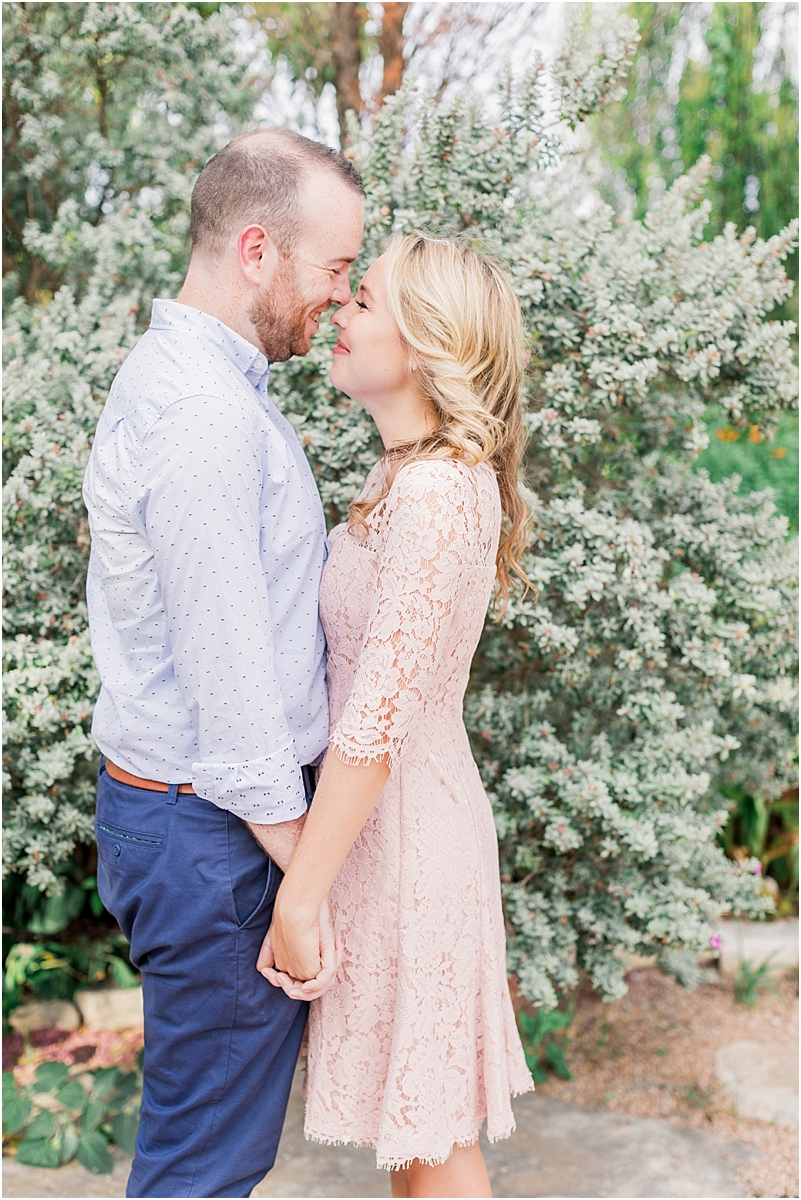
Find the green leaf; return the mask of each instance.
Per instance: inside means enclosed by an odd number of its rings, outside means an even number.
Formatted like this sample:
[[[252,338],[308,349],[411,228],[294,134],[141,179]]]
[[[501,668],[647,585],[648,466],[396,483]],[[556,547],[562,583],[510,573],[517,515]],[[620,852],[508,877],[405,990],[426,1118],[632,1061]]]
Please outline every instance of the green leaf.
[[[83,1115],[82,1124],[82,1132],[85,1135],[95,1130],[100,1124],[103,1121],[106,1109],[104,1104],[100,1100],[95,1100],[89,1103]]]
[[[67,886],[61,894],[47,897],[36,909],[29,919],[28,926],[31,932],[41,934],[55,934],[65,929],[80,912],[84,903],[84,892],[79,888]]]
[[[3,1128],[10,1136],[21,1130],[29,1119],[33,1107],[30,1100],[24,1097],[17,1097],[3,1103]]]
[[[118,1103],[138,1094],[141,1086],[139,1075],[135,1072],[129,1072],[121,1074],[117,1082],[117,1086],[115,1099]]]
[[[139,985],[139,980],[137,976],[126,962],[120,958],[115,956],[109,959],[109,971],[116,985],[121,988],[131,988]]]
[[[46,1138],[50,1137],[54,1134],[56,1127],[54,1115],[48,1111],[40,1111],[35,1117],[26,1131],[26,1137],[30,1139]]]
[[[39,1092],[49,1091],[59,1085],[67,1076],[69,1072],[68,1066],[62,1063],[54,1062],[47,1062],[42,1064],[37,1068],[35,1076],[34,1091]]]
[[[93,1072],[93,1094],[97,1100],[101,1100],[106,1099],[109,1095],[117,1082],[120,1070],[116,1067],[109,1067],[107,1068],[100,1068]]]
[[[139,1123],[139,1113],[121,1113],[113,1118],[111,1125],[114,1143],[128,1155],[134,1152]]]
[[[535,1083],[540,1084],[544,1084],[547,1080],[547,1074],[540,1064],[538,1060],[532,1056],[526,1056],[526,1060]]]
[[[44,1139],[30,1140],[26,1139],[17,1146],[16,1160],[27,1165],[54,1169],[60,1165],[60,1155],[53,1144]]]
[[[537,1049],[547,1035],[570,1024],[571,1015],[554,1010],[539,1010],[534,1018],[525,1012],[518,1013],[519,1023],[523,1037],[530,1049]]]
[[[89,1171],[94,1174],[110,1174],[113,1170],[113,1162],[108,1150],[108,1145],[106,1140],[100,1132],[94,1131],[81,1137],[77,1149],[77,1157],[79,1162]]]
[[[555,1031],[569,1025],[571,1019],[569,1015],[555,1010],[544,1014],[543,1013],[542,1030],[543,1037],[547,1034]]]
[[[17,1086],[14,1077],[13,1072],[3,1072],[2,1079],[2,1101],[4,1105],[17,1097]]]
[[[76,1111],[83,1111],[87,1103],[87,1095],[81,1083],[76,1080],[70,1080],[57,1090],[56,1095],[56,1099],[67,1108]]]
[[[557,1043],[551,1042],[545,1048],[546,1059],[560,1078],[569,1080],[574,1078],[568,1067],[563,1050]]]
[[[522,1012],[518,1012],[518,1021],[521,1031],[529,1038],[533,1037],[536,1027],[535,1019],[531,1017],[528,1013]]]
[[[74,1128],[70,1125],[63,1129],[60,1152],[61,1162],[64,1164],[74,1159],[80,1139],[78,1134]]]

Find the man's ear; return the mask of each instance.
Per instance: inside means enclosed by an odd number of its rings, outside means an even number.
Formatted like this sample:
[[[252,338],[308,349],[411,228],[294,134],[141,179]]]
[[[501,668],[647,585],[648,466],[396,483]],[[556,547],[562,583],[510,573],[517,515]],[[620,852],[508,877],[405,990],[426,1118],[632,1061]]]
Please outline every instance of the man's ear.
[[[250,284],[260,288],[269,282],[278,266],[279,260],[278,250],[268,232],[260,225],[254,224],[246,227],[240,232],[237,243],[239,265],[243,275]]]

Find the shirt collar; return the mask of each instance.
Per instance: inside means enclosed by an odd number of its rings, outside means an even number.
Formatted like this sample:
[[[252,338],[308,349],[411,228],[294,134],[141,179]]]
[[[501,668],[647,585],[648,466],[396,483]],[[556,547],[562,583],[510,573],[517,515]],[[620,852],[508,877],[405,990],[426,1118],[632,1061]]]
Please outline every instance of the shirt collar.
[[[182,304],[176,301],[164,299],[154,299],[152,307],[150,328],[199,335],[207,343],[221,352],[232,361],[257,391],[265,387],[269,379],[270,365],[262,351],[216,318],[202,311]]]

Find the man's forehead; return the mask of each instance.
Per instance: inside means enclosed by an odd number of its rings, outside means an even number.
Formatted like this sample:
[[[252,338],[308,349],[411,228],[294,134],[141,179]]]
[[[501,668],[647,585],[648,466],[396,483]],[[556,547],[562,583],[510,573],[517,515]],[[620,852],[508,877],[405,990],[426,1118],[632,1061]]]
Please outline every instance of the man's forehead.
[[[330,204],[333,200],[339,205],[343,205],[352,210],[362,210],[362,198],[356,188],[331,170],[312,166],[306,173],[301,189],[302,202],[308,207],[314,207],[320,203]]]
[[[363,226],[363,211],[362,200],[357,190],[331,172],[316,171],[308,176],[304,198],[305,218],[303,240],[315,240],[318,244],[320,253],[328,263],[353,262],[358,252]]]

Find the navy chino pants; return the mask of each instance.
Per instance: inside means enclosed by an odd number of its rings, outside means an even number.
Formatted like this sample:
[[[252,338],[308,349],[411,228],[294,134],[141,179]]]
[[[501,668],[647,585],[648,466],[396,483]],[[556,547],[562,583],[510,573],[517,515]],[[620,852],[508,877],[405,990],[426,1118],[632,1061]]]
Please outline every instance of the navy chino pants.
[[[282,875],[236,816],[195,795],[153,792],[118,783],[100,766],[96,823],[99,894],[131,943],[131,961],[142,974],[145,1034],[143,1102],[128,1197],[246,1197],[273,1165],[283,1125],[291,1083],[307,1017],[308,1004],[292,1000],[257,973],[255,966]]]

